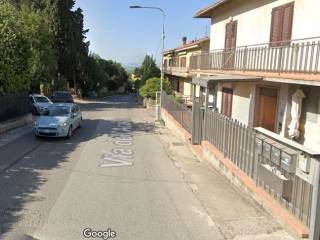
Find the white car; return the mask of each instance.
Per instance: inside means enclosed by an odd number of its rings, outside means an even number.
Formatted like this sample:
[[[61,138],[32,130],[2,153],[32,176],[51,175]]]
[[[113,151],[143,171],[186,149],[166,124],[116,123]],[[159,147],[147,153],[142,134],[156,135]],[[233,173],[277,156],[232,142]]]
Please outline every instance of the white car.
[[[45,96],[37,94],[33,94],[29,96],[30,101],[32,104],[32,112],[34,115],[38,115],[42,114],[46,110],[49,105],[53,104],[51,100]]]
[[[73,131],[82,126],[82,115],[79,106],[75,104],[70,103],[58,104],[56,103],[49,106],[42,115],[37,118],[34,125],[34,130],[35,136],[40,137],[66,137],[71,138]]]

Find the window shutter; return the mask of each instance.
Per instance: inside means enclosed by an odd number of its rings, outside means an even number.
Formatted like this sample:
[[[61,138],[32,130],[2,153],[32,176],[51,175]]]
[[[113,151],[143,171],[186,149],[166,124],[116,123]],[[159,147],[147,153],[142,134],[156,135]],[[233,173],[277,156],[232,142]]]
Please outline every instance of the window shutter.
[[[276,42],[287,41],[291,40],[292,31],[293,15],[294,7],[294,3],[292,2],[293,3],[286,4],[273,9],[272,12],[271,28],[270,33],[270,38],[271,46],[278,46],[282,44],[280,43],[273,43]]]
[[[281,41],[286,41],[291,40],[292,29],[293,15],[294,5],[295,4],[291,3],[286,5],[283,7],[283,23]]]
[[[225,49],[229,49],[231,48],[231,44],[232,28],[232,22],[230,22],[226,24],[226,28],[225,41]]]
[[[281,21],[282,23],[281,16],[281,8],[275,8],[277,9],[273,9],[272,13],[271,30],[270,38],[270,42],[276,42],[281,41]]]
[[[186,67],[186,57],[182,57],[180,60],[180,67]]]

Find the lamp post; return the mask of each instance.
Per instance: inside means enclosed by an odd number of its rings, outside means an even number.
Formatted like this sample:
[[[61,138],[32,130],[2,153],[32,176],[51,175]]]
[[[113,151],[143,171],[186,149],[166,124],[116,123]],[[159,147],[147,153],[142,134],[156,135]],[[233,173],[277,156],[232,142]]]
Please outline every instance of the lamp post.
[[[157,120],[161,120],[161,110],[160,112],[162,102],[163,84],[164,74],[164,70],[163,57],[165,42],[165,21],[166,15],[164,10],[158,7],[153,7],[141,6],[133,5],[135,6],[130,6],[131,9],[146,9],[157,10],[161,12],[163,18],[162,27],[162,44],[161,63],[161,73],[160,92],[160,96],[159,105],[157,102],[156,111],[156,115]]]

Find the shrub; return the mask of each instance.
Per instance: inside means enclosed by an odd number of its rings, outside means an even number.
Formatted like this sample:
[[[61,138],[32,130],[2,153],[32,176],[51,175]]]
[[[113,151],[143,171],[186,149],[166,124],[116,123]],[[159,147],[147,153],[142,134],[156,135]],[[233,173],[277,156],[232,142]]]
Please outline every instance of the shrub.
[[[154,99],[156,98],[156,92],[160,91],[160,86],[161,82],[160,78],[151,78],[146,81],[145,85],[140,88],[140,93],[142,97]],[[165,79],[163,81],[163,89],[167,94],[171,94],[172,92],[171,85],[169,81]]]

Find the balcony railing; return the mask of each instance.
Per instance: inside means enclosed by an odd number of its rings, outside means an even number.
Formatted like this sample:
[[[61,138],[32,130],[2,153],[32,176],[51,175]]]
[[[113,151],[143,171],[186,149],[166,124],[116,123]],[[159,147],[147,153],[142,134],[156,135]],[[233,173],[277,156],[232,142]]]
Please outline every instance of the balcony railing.
[[[223,49],[217,50],[207,53],[195,54],[191,56],[190,70],[222,70],[245,71],[265,72],[288,73],[311,74],[320,74],[320,66],[319,62],[320,58],[320,37],[315,38],[313,38],[294,40],[283,42],[277,42],[255,45],[237,47],[233,49]]]
[[[166,73],[171,74],[185,74],[189,73],[189,67],[175,67],[171,66],[169,67],[165,67],[164,70]]]

